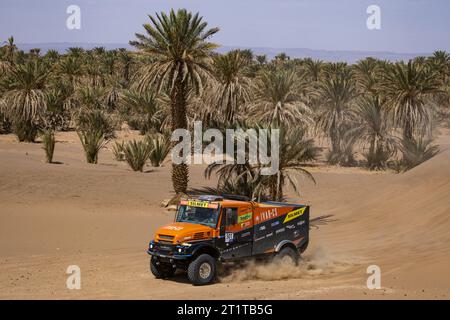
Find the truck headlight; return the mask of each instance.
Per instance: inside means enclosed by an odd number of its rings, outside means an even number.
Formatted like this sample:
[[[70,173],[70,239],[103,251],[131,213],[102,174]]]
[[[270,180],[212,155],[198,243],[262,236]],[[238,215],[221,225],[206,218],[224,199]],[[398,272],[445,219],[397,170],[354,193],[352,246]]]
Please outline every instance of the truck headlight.
[[[190,247],[192,244],[185,242],[183,243],[181,243],[181,245],[186,247]]]
[[[149,248],[152,249],[153,249],[154,246],[153,243],[150,243]]]
[[[178,252],[181,253],[182,253],[183,249],[182,248],[178,248]]]

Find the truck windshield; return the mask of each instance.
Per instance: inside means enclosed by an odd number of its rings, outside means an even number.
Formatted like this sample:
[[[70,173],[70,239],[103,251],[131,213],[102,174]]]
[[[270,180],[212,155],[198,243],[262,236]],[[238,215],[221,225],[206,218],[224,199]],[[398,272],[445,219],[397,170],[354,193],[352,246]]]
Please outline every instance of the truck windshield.
[[[180,205],[178,211],[176,221],[179,222],[184,222],[200,224],[209,226],[214,228],[216,227],[219,214],[219,209],[206,208],[183,205]]]

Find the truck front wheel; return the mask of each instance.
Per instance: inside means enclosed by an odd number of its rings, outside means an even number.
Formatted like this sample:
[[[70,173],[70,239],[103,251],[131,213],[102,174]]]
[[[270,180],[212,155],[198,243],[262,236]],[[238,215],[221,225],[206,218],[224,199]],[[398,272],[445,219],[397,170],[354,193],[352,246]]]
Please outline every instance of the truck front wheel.
[[[211,256],[207,254],[202,254],[191,262],[188,267],[188,277],[190,281],[193,285],[205,285],[211,283],[214,279],[216,275],[216,260]]]
[[[294,250],[293,248],[289,247],[284,247],[276,254],[275,259],[274,259],[276,263],[289,263],[293,265],[297,265],[298,264],[299,256],[298,250]]]
[[[157,259],[155,257],[151,257],[150,262],[150,269],[155,278],[161,279],[168,278],[173,276],[176,270],[173,266],[167,263],[158,263]]]

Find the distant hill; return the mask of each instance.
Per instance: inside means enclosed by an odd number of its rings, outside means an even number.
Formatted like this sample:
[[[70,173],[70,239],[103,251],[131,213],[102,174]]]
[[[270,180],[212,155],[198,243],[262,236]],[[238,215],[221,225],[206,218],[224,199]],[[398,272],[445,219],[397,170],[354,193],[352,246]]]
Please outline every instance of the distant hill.
[[[345,51],[319,50],[303,48],[279,48],[257,47],[227,46],[223,46],[216,50],[221,53],[236,49],[250,49],[256,54],[263,54],[267,55],[268,59],[271,59],[281,52],[285,53],[292,58],[301,58],[310,57],[314,59],[318,59],[331,62],[342,61],[353,63],[358,61],[367,57],[372,57],[384,60],[394,61],[407,60],[419,56],[429,56],[431,53],[402,53],[371,51]],[[129,50],[135,50],[129,44],[123,43],[34,43],[32,44],[18,44],[19,48],[25,51],[35,48],[40,48],[43,54],[50,49],[54,49],[61,53],[65,53],[68,48],[73,47],[81,47],[85,49],[91,49],[95,47],[104,47],[109,50],[120,48],[125,48]]]
[[[225,46],[218,49],[219,52],[225,52],[234,49],[251,49],[254,54],[266,54],[268,59],[272,59],[278,54],[282,52],[286,53],[290,58],[304,58],[309,57],[315,59],[332,62],[343,61],[350,63],[354,63],[367,57],[372,57],[384,60],[394,61],[407,60],[420,56],[429,56],[431,53],[418,53],[414,54],[406,53],[382,52],[370,51],[341,51],[317,50],[305,48],[277,48],[257,47],[253,48],[245,47],[232,47]]]
[[[66,53],[66,50],[71,47],[79,47],[83,48],[87,50],[92,49],[96,47],[103,47],[109,50],[121,48],[125,48],[129,50],[134,50],[129,44],[119,43],[67,43],[61,42],[63,43],[43,43],[17,44],[17,47],[22,50],[27,51],[34,48],[40,48],[42,53],[46,53],[50,49],[56,50],[60,53]]]

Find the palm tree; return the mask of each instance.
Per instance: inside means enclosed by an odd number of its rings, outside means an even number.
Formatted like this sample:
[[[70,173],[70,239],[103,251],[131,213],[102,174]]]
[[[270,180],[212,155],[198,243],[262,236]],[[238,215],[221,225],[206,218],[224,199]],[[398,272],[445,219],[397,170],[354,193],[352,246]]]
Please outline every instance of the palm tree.
[[[321,75],[323,70],[324,65],[323,61],[319,60],[314,60],[310,58],[306,58],[304,62],[305,70],[307,75],[310,79],[311,80],[315,82],[319,81]]]
[[[119,102],[123,96],[123,90],[125,89],[126,85],[123,80],[115,76],[111,75],[106,77],[105,82],[105,102],[109,112],[112,112],[116,110],[119,104]]]
[[[282,52],[280,53],[274,57],[274,61],[279,64],[281,65],[290,60],[290,58],[286,53]]]
[[[113,50],[111,51],[106,51],[101,57],[102,70],[103,72],[102,73],[110,76],[114,74],[115,72],[117,57],[117,52]]]
[[[0,77],[1,77],[5,74],[11,69],[11,65],[10,64],[6,59],[5,54],[5,50],[4,52],[3,47],[0,47]]]
[[[445,116],[450,108],[450,81],[449,83],[450,75],[450,54],[445,51],[437,51],[428,59],[428,63],[430,66],[438,75],[442,92],[436,95],[434,102],[440,108],[439,112],[445,117],[439,116],[439,118],[449,118]]]
[[[13,38],[12,36],[8,38],[7,43],[4,47],[5,51],[5,55],[6,61],[7,61],[11,64],[14,64],[15,62],[16,53],[18,52],[18,49],[14,42],[14,36]]]
[[[76,88],[75,95],[75,99],[80,106],[85,109],[96,110],[102,110],[106,109],[106,92],[105,88],[99,87],[94,87],[87,85],[83,85]]]
[[[133,58],[130,53],[129,53],[124,49],[119,49],[119,53],[118,55],[121,73],[122,78],[127,82],[130,81],[131,74],[131,70],[135,62]]]
[[[284,187],[289,186],[299,195],[299,183],[298,179],[299,174],[305,176],[315,182],[314,178],[310,172],[303,168],[304,163],[315,160],[319,154],[320,148],[315,147],[313,139],[306,138],[306,130],[300,128],[296,128],[288,131],[282,129],[280,134],[279,165],[278,172],[274,175],[261,175],[262,165],[252,165],[248,162],[249,156],[247,151],[246,158],[247,162],[243,164],[230,164],[214,163],[209,165],[205,170],[205,177],[210,177],[215,171],[218,176],[218,185],[217,189],[228,192],[237,193],[251,197],[266,198],[275,201],[284,201]]]
[[[264,54],[260,54],[262,55],[256,55],[256,60],[260,66],[265,65],[267,62],[267,56]]]
[[[74,86],[79,82],[81,78],[84,74],[84,72],[82,64],[81,59],[71,55],[69,55],[64,57],[57,63],[56,68],[56,72],[62,79],[66,80]]]
[[[245,74],[245,69],[249,63],[248,57],[243,56],[239,50],[235,50],[222,55],[215,56],[212,68],[216,81],[213,85],[213,93],[210,105],[217,109],[219,118],[224,113],[224,122],[232,125],[235,121],[236,113],[240,105],[241,105],[248,101],[250,96],[250,80]]]
[[[357,95],[357,92],[354,80],[347,73],[343,72],[330,77],[326,77],[319,85],[318,89],[320,98],[322,103],[322,108],[319,112],[319,115],[317,125],[327,134],[331,141],[332,153],[339,153],[342,139],[342,126],[350,120],[352,115],[351,104]]]
[[[450,74],[450,54],[445,51],[439,50],[434,52],[432,57],[429,58],[432,67],[439,73],[442,84],[445,85]]]
[[[88,81],[92,87],[104,87],[105,85],[105,77],[102,71],[101,65],[99,64],[98,59],[98,58],[94,56],[90,53],[84,64],[85,71],[86,75],[86,77]]]
[[[156,61],[146,68],[140,82],[140,90],[145,90],[151,85],[155,85],[157,92],[164,86],[169,93],[171,102],[171,119],[172,129],[187,129],[187,105],[186,101],[189,88],[193,89],[197,93],[201,92],[204,80],[208,74],[212,51],[218,46],[208,41],[211,36],[218,32],[218,28],[207,29],[207,23],[202,20],[198,13],[194,14],[183,9],[177,11],[171,10],[169,16],[164,13],[156,14],[156,17],[148,16],[152,22],[144,25],[147,35],[136,34],[137,41],[130,41],[130,44],[146,53],[155,57]],[[185,163],[179,164],[172,163],[172,179],[174,190],[178,195],[186,192],[188,180],[188,168]]]
[[[373,58],[369,57],[359,61],[353,66],[354,74],[356,81],[360,91],[365,94],[370,93],[368,94],[376,95],[378,92],[378,87],[381,76],[381,67],[379,61]]]
[[[428,68],[424,64],[413,61],[409,61],[406,65],[403,61],[387,68],[383,81],[383,94],[386,96],[389,109],[392,113],[395,124],[402,128],[404,137],[408,139],[412,138],[414,133],[423,134],[429,130],[431,126],[431,109],[430,102],[433,97],[440,92],[439,80],[435,71]]]
[[[79,47],[71,47],[66,50],[68,56],[69,56],[73,58],[82,58],[85,53],[85,50],[83,48]]]
[[[41,49],[39,48],[32,48],[31,50],[30,48],[29,55],[33,58],[38,58],[40,57]]]
[[[363,146],[368,146],[368,151],[365,155],[368,166],[371,170],[376,169],[385,169],[388,160],[394,153],[396,146],[396,141],[392,134],[392,122],[385,109],[385,101],[377,96],[369,95],[359,99],[355,112],[356,118],[354,122],[354,127],[347,133],[357,138],[361,142]]]
[[[287,131],[282,129],[280,134],[279,165],[279,171],[274,175],[268,176],[264,176],[263,180],[267,180],[268,183],[270,199],[277,201],[284,201],[284,188],[289,185],[299,196],[300,192],[298,179],[299,174],[315,182],[315,180],[311,173],[303,167],[305,162],[316,160],[321,149],[314,145],[314,139],[306,138],[306,130],[302,128],[297,128]]]
[[[12,120],[17,129],[20,129],[19,141],[34,141],[37,132],[35,123],[41,117],[47,106],[47,82],[49,74],[49,70],[47,66],[39,60],[35,60],[29,61],[24,64],[16,64],[11,71],[6,80],[4,98],[6,106],[6,113],[8,118]]]
[[[104,54],[106,53],[106,49],[103,47],[95,47],[91,50],[90,51],[92,54],[94,56],[101,59]]]
[[[258,78],[255,83],[253,97],[254,101],[249,106],[251,112],[257,120],[278,127],[291,124],[308,124],[310,121],[309,115],[311,111],[304,103],[310,93],[310,86],[304,75],[298,76],[294,70],[275,70],[273,71],[264,71]]]
[[[162,119],[164,115],[157,96],[154,92],[150,91],[143,92],[135,90],[126,90],[121,100],[123,111],[126,115],[137,119],[139,127],[138,128],[142,134],[148,133],[153,129],[156,131],[161,131],[161,127]]]
[[[48,50],[44,57],[45,57],[46,60],[52,63],[56,63],[59,59],[60,55],[59,55],[58,51],[51,49],[49,50]]]

